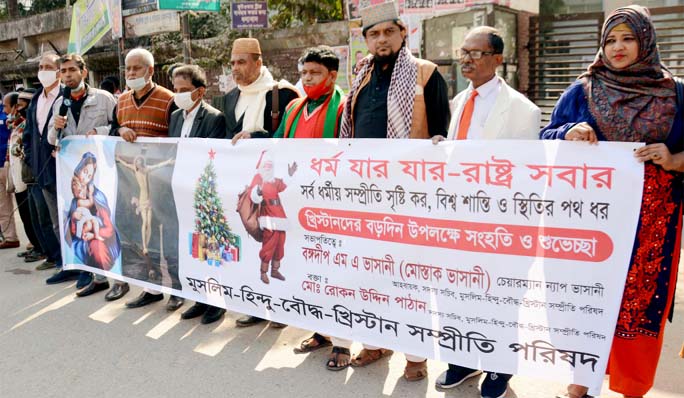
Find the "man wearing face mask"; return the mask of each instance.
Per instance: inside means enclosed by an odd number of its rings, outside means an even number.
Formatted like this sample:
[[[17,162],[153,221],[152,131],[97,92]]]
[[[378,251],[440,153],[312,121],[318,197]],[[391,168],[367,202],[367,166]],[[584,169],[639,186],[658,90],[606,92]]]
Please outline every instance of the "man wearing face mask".
[[[206,91],[207,81],[205,72],[198,65],[180,65],[173,68],[172,79],[175,93],[174,100],[179,109],[173,112],[170,123],[169,136],[174,137],[189,138],[193,137],[202,138],[225,138],[225,120],[223,114],[203,100]],[[193,306],[181,314],[181,319],[191,319],[201,316],[201,324],[209,324],[215,322],[222,318],[226,310],[221,308],[205,304],[197,301]]]
[[[182,65],[174,69],[172,79],[175,93],[174,102],[179,109],[173,112],[170,123],[169,132],[169,137],[180,137],[185,138],[189,137],[208,138],[225,138],[225,120],[223,114],[203,100],[206,91],[207,83],[205,72],[198,65]]]
[[[47,140],[50,145],[59,146],[59,138],[74,135],[108,135],[116,102],[114,97],[106,91],[91,87],[85,82],[88,75],[88,70],[82,57],[76,54],[68,54],[61,57],[58,61],[61,78],[65,86],[65,94],[69,93],[68,98],[60,97],[55,100],[52,111],[53,115],[48,124]],[[81,272],[76,287],[83,290],[77,292],[77,297],[86,296],[110,287],[105,277],[98,275],[93,278],[91,273]],[[61,234],[58,216],[56,188],[54,192],[50,187],[43,189],[45,198],[55,230],[55,234],[60,238]],[[62,270],[46,280],[48,284],[60,283],[74,278],[74,271]],[[60,109],[64,103],[67,108],[66,116],[60,116]]]
[[[45,270],[61,266],[61,256],[59,239],[51,220],[48,206],[43,191],[56,192],[56,175],[55,158],[51,155],[56,148],[48,142],[48,122],[52,119],[54,102],[61,94],[60,86],[59,55],[52,53],[42,55],[39,64],[38,78],[42,86],[33,97],[28,107],[26,127],[22,138],[24,149],[25,162],[31,169],[34,179],[34,183],[28,183],[29,201],[29,208],[34,229],[46,257],[45,261],[37,266],[35,270]]]
[[[2,149],[0,162],[3,166],[0,169],[0,230],[4,239],[0,245],[1,249],[15,248],[21,246],[17,236],[13,212],[14,208],[14,203],[11,195],[6,191],[7,179],[11,178],[9,171],[8,142],[14,122],[18,97],[19,94],[15,92],[7,93],[3,98],[3,107],[2,118],[0,118],[0,149]]]
[[[110,134],[114,136],[121,136],[126,142],[135,142],[138,137],[169,137],[169,123],[172,114],[177,108],[173,100],[174,94],[169,90],[154,83],[152,79],[154,74],[154,57],[149,51],[141,48],[137,48],[130,51],[125,57],[126,79],[126,84],[131,90],[125,92],[119,97]],[[135,299],[126,303],[127,308],[138,308],[162,300],[165,296],[160,292],[145,288],[141,294]],[[116,300],[124,296],[129,290],[128,284],[124,282],[116,282],[112,288],[105,296],[105,300],[110,301]],[[183,305],[185,299],[171,295],[165,308],[169,311],[175,311]]]
[[[227,137],[232,139],[234,144],[238,139],[251,138],[270,138],[278,128],[286,106],[294,99],[300,97],[295,87],[283,80],[276,82],[267,68],[263,64],[260,45],[257,39],[249,38],[242,38],[234,41],[231,56],[232,76],[238,86],[224,96],[224,106],[223,110],[226,120]]]
[[[340,87],[335,84],[339,67],[339,59],[329,46],[320,46],[308,49],[301,59],[303,64],[301,72],[303,87],[306,97],[293,100],[288,106],[279,128],[274,135],[274,138],[337,138],[341,116],[344,106],[345,97]]]

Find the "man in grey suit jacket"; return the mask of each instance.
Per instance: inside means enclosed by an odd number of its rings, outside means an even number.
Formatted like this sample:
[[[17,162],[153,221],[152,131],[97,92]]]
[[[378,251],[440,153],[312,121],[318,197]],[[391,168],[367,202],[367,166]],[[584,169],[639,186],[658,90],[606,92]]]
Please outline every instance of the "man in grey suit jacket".
[[[169,126],[169,137],[226,138],[224,115],[218,110],[207,103],[203,99],[206,92],[207,81],[205,72],[198,65],[182,65],[173,70],[173,84],[175,93],[174,102],[180,108],[172,113]]]
[[[506,84],[504,80],[496,75],[496,68],[502,64],[504,44],[499,32],[493,28],[484,26],[472,29],[466,36],[458,54],[462,75],[471,81],[469,87],[457,95],[452,102],[452,118],[446,140],[461,139],[538,139],[541,113],[539,108],[521,94]],[[480,375],[483,371],[449,363],[449,369],[440,375],[436,381],[436,387],[443,389],[456,387],[472,377]],[[500,398],[505,396],[511,375],[491,372],[487,372],[481,386],[481,397],[486,398]],[[445,139],[439,135],[432,139],[435,144]]]
[[[172,113],[169,126],[169,137],[196,138],[226,138],[224,114],[203,101],[203,97],[206,92],[207,81],[205,72],[198,65],[183,65],[177,67],[173,70],[172,79],[175,93],[174,100],[179,109]],[[219,320],[225,314],[225,309],[198,302],[181,314],[181,319],[191,319],[202,315],[201,323],[208,324]]]

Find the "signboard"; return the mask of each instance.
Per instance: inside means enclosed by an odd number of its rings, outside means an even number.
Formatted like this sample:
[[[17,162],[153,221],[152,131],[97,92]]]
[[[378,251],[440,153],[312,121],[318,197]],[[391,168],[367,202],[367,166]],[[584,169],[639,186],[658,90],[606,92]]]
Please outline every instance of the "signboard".
[[[184,10],[199,11],[216,12],[220,11],[220,0],[159,0],[159,10]]]
[[[127,38],[131,38],[151,35],[160,33],[169,32],[180,31],[180,19],[177,11],[165,10],[163,11],[157,11],[129,16],[124,19],[125,30]]]
[[[72,16],[68,47],[68,52],[83,55],[91,48],[111,29],[109,12],[107,2],[96,0],[78,0],[73,6]]]
[[[232,29],[251,29],[268,28],[268,14],[267,1],[257,1],[255,2],[231,2]]]
[[[150,12],[158,10],[157,0],[121,0],[122,8],[122,14],[124,17],[127,16],[137,14]]]
[[[629,266],[641,207],[644,167],[632,154],[641,143],[604,142],[594,147],[581,142],[508,140],[461,140],[434,144],[429,140],[342,140],[310,139],[244,140],[235,146],[223,139],[143,139],[130,144],[116,137],[73,137],[63,140],[57,162],[61,246],[65,269],[82,269],[201,302],[330,335],[468,367],[580,384],[597,390],[602,385]]]

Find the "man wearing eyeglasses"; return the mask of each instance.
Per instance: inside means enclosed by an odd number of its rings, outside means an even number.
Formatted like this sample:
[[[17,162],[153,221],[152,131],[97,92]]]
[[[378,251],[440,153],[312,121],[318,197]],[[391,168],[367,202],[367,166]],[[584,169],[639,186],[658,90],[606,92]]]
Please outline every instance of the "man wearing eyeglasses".
[[[506,84],[504,80],[496,75],[496,70],[503,62],[504,43],[498,31],[490,27],[478,27],[469,32],[458,52],[462,75],[471,81],[468,88],[457,95],[452,102],[452,118],[447,139],[538,139],[541,113],[538,107],[521,94]],[[483,371],[450,364],[449,369],[440,375],[436,381],[436,387],[446,389],[455,387],[472,377],[480,375]],[[511,375],[491,372],[487,372],[486,378],[482,381],[481,394],[482,398],[500,398],[505,396]],[[441,136],[437,136],[432,138],[435,144],[445,139]]]
[[[452,102],[452,115],[447,140],[458,139],[537,139],[541,114],[540,109],[523,95],[509,86],[502,78],[496,75],[496,70],[503,62],[504,41],[496,29],[484,26],[475,28],[468,33],[458,53],[462,75],[470,81],[468,88],[457,95]],[[435,142],[442,141],[441,137],[433,137]]]

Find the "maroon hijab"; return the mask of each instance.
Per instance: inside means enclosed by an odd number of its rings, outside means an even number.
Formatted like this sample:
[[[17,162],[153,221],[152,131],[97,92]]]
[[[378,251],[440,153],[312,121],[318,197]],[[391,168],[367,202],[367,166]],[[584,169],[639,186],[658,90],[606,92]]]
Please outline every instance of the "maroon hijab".
[[[615,9],[607,18],[602,29],[601,46],[594,61],[580,78],[588,101],[589,109],[606,139],[612,141],[645,142],[650,143],[664,141],[670,132],[676,112],[675,84],[671,74],[661,62],[656,43],[656,34],[647,8],[637,5]],[[613,69],[605,60],[603,50],[607,37],[613,28],[622,23],[628,24],[639,43],[639,56],[635,63],[623,69]]]

